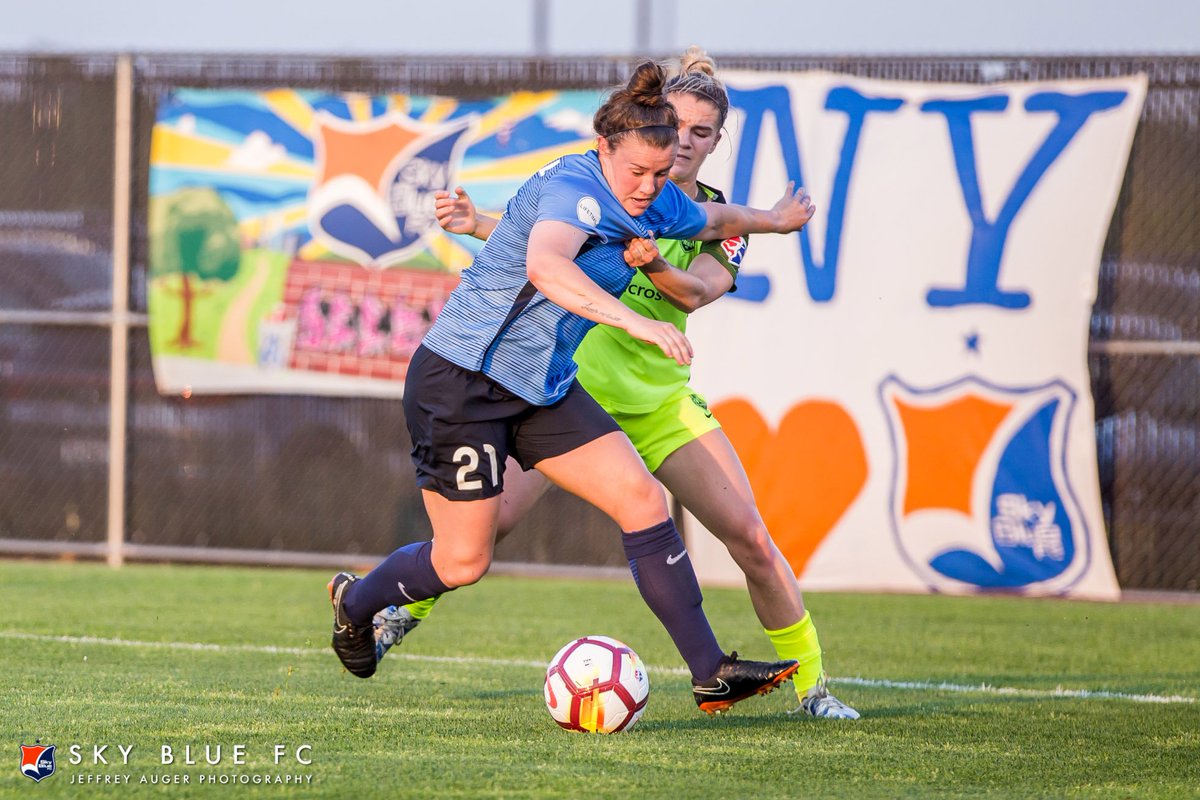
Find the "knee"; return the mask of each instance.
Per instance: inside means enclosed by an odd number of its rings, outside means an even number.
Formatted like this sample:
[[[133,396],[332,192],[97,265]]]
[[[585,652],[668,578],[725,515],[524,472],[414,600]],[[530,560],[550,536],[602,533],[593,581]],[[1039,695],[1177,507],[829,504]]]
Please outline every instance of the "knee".
[[[760,518],[748,518],[730,531],[724,542],[741,569],[748,575],[762,575],[774,572],[776,565],[776,561],[781,555]]]
[[[669,513],[665,494],[660,484],[650,474],[643,471],[640,475],[629,475],[625,484],[621,489],[619,506],[613,516],[623,530],[638,530],[652,526],[666,519]]]
[[[485,555],[472,558],[462,558],[452,559],[447,563],[437,565],[438,576],[449,589],[453,589],[473,584],[477,582],[486,574],[490,567],[491,559]]]
[[[639,470],[628,475],[627,482],[623,495],[632,503],[644,508],[652,506],[661,506],[662,511],[666,511],[666,501],[664,492],[661,485],[650,473],[643,470]]]

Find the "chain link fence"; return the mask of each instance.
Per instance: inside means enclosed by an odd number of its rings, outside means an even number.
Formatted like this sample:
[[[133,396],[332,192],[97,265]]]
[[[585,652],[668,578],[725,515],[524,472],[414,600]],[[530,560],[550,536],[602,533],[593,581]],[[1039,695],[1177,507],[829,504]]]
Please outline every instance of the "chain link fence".
[[[146,328],[147,220],[150,136],[159,97],[176,87],[301,88],[359,92],[489,96],[522,89],[604,88],[624,80],[635,62],[628,59],[338,59],[143,55],[133,58],[133,157],[128,374],[125,534],[131,556],[270,560],[270,554],[311,554],[309,563],[380,554],[430,534],[412,474],[400,403],[385,400],[295,396],[161,397],[155,391]],[[115,58],[0,56],[0,381],[0,540],[8,551],[102,553],[107,533],[111,346],[112,315]],[[796,58],[719,57],[722,68],[779,71],[822,69],[875,78],[976,83],[1149,74],[1150,89],[1101,264],[1089,362],[1095,399],[1101,488],[1112,553],[1122,588],[1200,589],[1200,207],[1200,58]],[[497,551],[497,560],[599,566],[625,565],[614,525],[588,505],[555,490]]]
[[[105,537],[110,348],[104,312],[112,307],[112,198],[115,94],[112,59],[32,59],[0,57],[0,272],[0,428],[0,538],[55,540],[77,544],[101,542]]]

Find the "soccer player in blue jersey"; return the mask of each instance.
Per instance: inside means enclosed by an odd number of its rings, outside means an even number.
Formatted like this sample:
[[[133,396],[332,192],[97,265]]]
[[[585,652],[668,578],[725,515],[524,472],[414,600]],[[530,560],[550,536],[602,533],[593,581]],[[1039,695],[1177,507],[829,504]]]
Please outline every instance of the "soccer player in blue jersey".
[[[581,384],[620,424],[655,477],[724,544],[745,574],[753,606],[780,659],[795,659],[801,664],[793,679],[801,713],[826,719],[855,719],[859,713],[827,691],[818,636],[793,572],[767,531],[740,459],[704,401],[689,385],[691,371],[617,328],[599,325],[591,330],[575,354]],[[637,239],[630,243],[628,263],[642,268],[623,295],[623,302],[639,313],[686,328],[687,314],[732,290],[747,242],[741,237],[720,242]],[[719,141],[730,104],[711,58],[695,45],[682,56],[679,73],[666,83],[667,96],[679,115],[680,148],[670,174],[670,181],[698,201],[723,200],[718,190],[698,182],[699,170]],[[505,493],[497,537],[502,538],[532,508],[549,484],[537,471],[515,471]],[[453,198],[444,192],[438,203],[439,221],[445,229],[487,240],[497,221],[479,213],[460,186]],[[380,656],[430,612],[434,599],[386,610],[377,617]]]
[[[480,580],[490,566],[508,457],[597,506],[618,523],[634,579],[644,599],[671,636],[692,673],[695,702],[710,713],[776,687],[798,669],[796,661],[754,662],[723,654],[706,619],[694,570],[668,511],[665,495],[619,426],[575,381],[574,351],[596,323],[619,328],[680,364],[691,363],[691,346],[678,326],[637,314],[617,299],[635,272],[623,258],[626,241],[659,237],[710,240],[757,232],[790,232],[800,229],[813,212],[806,194],[790,189],[771,210],[693,201],[667,180],[678,147],[677,114],[664,95],[665,73],[655,63],[640,64],[626,87],[613,93],[595,114],[598,150],[555,160],[522,186],[411,360],[403,402],[422,496],[434,531],[433,541],[400,547],[365,577],[339,572],[328,585],[334,609],[333,649],[352,675],[371,677],[377,664],[372,616],[386,607],[420,601]]]

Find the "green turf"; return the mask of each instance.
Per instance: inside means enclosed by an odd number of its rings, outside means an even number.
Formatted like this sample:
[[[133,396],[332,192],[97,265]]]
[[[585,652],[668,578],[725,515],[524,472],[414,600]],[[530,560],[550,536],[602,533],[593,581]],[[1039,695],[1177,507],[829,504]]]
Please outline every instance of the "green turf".
[[[1072,698],[837,684],[834,691],[864,712],[857,723],[788,718],[789,690],[746,702],[724,717],[709,718],[694,709],[680,659],[629,583],[491,578],[445,598],[430,618],[368,682],[347,675],[327,648],[329,615],[323,589],[326,572],[206,567],[135,566],[115,571],[99,565],[0,561],[0,601],[9,610],[0,628],[0,700],[9,767],[0,771],[0,796],[269,797],[291,796],[436,798],[511,797],[729,798],[820,797],[1197,797],[1200,785],[1200,703],[1153,704],[1112,698]],[[1046,690],[1057,688],[1200,697],[1200,606],[1114,605],[1038,600],[814,594],[808,597],[833,676]],[[631,644],[647,662],[653,688],[647,712],[633,732],[607,737],[568,734],[552,724],[542,704],[540,665],[570,638],[587,633],[610,635]],[[743,592],[708,590],[705,605],[724,646],[761,658],[771,654]],[[17,745],[38,740],[58,747],[58,773],[36,785],[18,772]],[[235,648],[203,650],[15,637],[13,633],[115,639],[132,642],[270,646],[297,650],[274,653]],[[200,776],[311,775],[304,788],[269,785],[200,785]],[[312,765],[272,764],[274,744],[311,745]],[[195,766],[159,764],[162,744],[193,747]],[[78,786],[71,778],[132,774],[134,786]],[[166,787],[135,783],[161,774],[189,776],[191,784]],[[204,765],[204,745],[223,745],[222,765]],[[107,766],[90,764],[93,744],[109,744]],[[71,766],[67,747],[84,744],[85,763]],[[135,745],[128,768],[120,764],[116,745]],[[247,765],[232,765],[233,745],[245,744]]]

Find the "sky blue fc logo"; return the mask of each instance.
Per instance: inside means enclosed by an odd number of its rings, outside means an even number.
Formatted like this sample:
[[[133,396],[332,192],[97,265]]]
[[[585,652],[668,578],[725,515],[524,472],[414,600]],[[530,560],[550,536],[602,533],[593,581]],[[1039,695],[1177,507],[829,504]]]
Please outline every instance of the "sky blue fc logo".
[[[889,515],[898,547],[913,570],[934,590],[1036,590],[1040,593],[1064,592],[1085,573],[1089,558],[1086,525],[1067,475],[1066,441],[1076,394],[1060,381],[1027,388],[998,387],[973,376],[929,389],[917,389],[890,375],[879,387],[894,453]]]
[[[20,745],[21,753],[21,773],[37,782],[52,775],[55,771],[55,745],[46,746],[36,745],[32,746]]]

